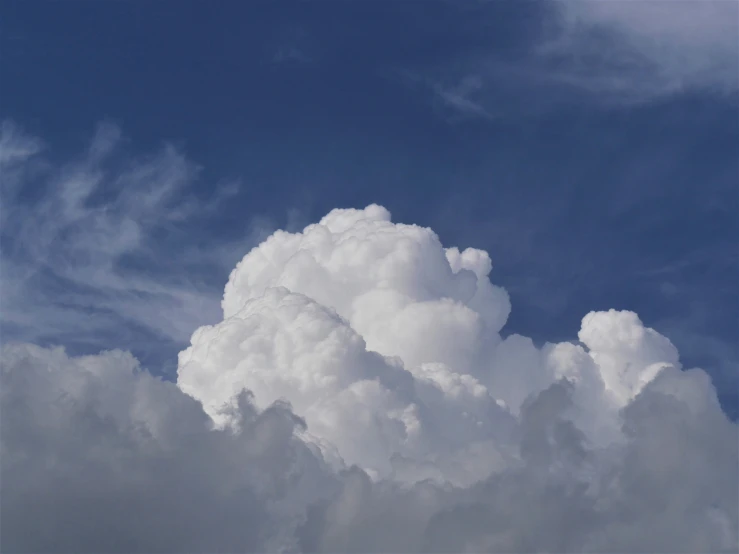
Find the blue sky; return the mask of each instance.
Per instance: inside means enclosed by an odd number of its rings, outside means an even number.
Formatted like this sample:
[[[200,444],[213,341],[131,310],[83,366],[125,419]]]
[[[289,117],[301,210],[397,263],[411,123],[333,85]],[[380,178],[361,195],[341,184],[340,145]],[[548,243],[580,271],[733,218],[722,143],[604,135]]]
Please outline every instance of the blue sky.
[[[677,345],[685,366],[701,365],[712,375],[726,410],[736,416],[739,359],[738,222],[737,4],[719,1],[715,14],[696,19],[689,2],[668,16],[657,3],[613,2],[600,11],[580,2],[426,2],[77,2],[4,2],[0,46],[0,108],[4,145],[44,151],[43,163],[22,168],[22,190],[9,193],[16,173],[3,171],[3,339],[65,344],[74,353],[119,347],[130,349],[153,371],[174,377],[175,356],[198,325],[217,321],[223,286],[236,262],[262,238],[277,228],[299,229],[335,207],[361,207],[374,202],[389,208],[395,220],[432,227],[446,244],[486,249],[493,261],[492,281],[508,289],[514,309],[503,333],[522,333],[540,342],[573,339],[585,312],[612,308],[633,310]],[[107,176],[91,203],[101,205],[123,194],[103,221],[72,217],[57,225],[63,177],[76,171],[88,177],[98,171]],[[141,207],[153,174],[167,194]],[[126,242],[126,222],[133,220],[144,233]]]

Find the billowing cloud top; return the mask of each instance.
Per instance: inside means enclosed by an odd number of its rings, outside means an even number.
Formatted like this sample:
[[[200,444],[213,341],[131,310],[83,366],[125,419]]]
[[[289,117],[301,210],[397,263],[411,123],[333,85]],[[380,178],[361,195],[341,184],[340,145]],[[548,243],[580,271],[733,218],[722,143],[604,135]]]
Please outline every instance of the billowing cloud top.
[[[500,335],[510,310],[508,295],[488,279],[493,266],[487,252],[444,247],[431,229],[393,223],[387,210],[375,204],[362,210],[336,210],[299,233],[276,232],[246,255],[230,275],[223,299],[223,322],[195,330],[189,347],[180,354],[177,384],[162,382],[141,371],[132,356],[115,351],[82,359],[28,345],[9,345],[2,350],[3,542],[4,551],[397,551],[620,551],[624,552],[737,551],[737,427],[722,413],[709,377],[700,369],[682,370],[675,347],[631,312],[593,312],[584,317],[577,342],[535,346],[528,337]]]

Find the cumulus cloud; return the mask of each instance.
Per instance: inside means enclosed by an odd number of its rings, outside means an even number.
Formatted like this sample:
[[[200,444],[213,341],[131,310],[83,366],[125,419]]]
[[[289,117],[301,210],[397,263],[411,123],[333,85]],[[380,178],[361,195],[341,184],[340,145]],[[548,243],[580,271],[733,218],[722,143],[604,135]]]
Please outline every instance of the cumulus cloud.
[[[433,230],[393,222],[387,209],[373,205],[362,210],[338,209],[300,232],[278,231],[249,252],[231,273],[222,301],[223,321],[197,329],[179,359],[177,384],[155,379],[128,354],[117,351],[75,358],[60,350],[21,344],[3,346],[1,358],[2,544],[3,551],[148,552],[300,551],[305,552],[565,552],[736,552],[739,546],[737,426],[722,412],[709,377],[701,369],[682,370],[675,346],[631,312],[596,312],[585,315],[577,341],[537,346],[527,337],[500,335],[511,307],[506,292],[491,283],[492,261],[485,251],[444,247]]]
[[[287,551],[295,549],[294,527],[301,521],[306,502],[316,499],[329,475],[308,445],[295,437],[295,430],[304,424],[284,405],[279,403],[259,412],[244,394],[232,412],[240,432],[216,431],[198,403],[180,392],[173,383],[162,381],[141,370],[132,355],[118,351],[70,359],[62,349],[45,349],[29,345],[12,345],[2,348],[2,448],[1,543],[3,552],[198,552]]]

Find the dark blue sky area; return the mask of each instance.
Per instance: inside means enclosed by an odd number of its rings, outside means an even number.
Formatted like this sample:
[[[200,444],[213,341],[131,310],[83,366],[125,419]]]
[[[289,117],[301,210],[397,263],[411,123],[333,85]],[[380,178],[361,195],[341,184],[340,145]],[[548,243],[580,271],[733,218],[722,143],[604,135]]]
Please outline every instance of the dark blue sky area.
[[[81,149],[100,120],[118,123],[134,149],[146,151],[170,139],[200,165],[211,180],[240,179],[243,190],[196,237],[201,241],[234,240],[253,216],[269,217],[282,226],[293,212],[299,224],[308,223],[333,208],[383,203],[397,220],[431,226],[446,244],[488,249],[494,262],[492,280],[510,291],[514,308],[506,330],[549,341],[573,339],[585,312],[598,309],[630,309],[677,344],[685,365],[703,365],[713,376],[729,412],[736,413],[739,312],[738,282],[739,132],[735,94],[720,96],[692,90],[635,103],[602,103],[597,96],[533,78],[531,73],[510,68],[530,68],[535,44],[550,32],[551,5],[545,2],[253,2],[122,1],[118,2],[5,2],[2,7],[0,114],[54,145],[57,156]],[[456,105],[441,93],[480,69],[484,68],[484,86],[472,85],[485,114]]]

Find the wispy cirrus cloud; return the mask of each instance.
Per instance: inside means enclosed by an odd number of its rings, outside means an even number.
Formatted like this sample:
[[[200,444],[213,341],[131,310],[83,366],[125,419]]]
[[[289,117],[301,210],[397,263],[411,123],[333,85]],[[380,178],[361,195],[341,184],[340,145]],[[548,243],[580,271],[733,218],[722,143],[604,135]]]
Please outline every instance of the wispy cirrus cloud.
[[[219,273],[224,281],[235,261],[249,248],[249,237],[236,243],[222,242],[211,248],[201,240],[193,241],[188,229],[214,217],[226,201],[238,193],[238,183],[229,182],[213,187],[212,191],[199,197],[194,191],[202,188],[200,169],[173,146],[166,144],[155,154],[135,157],[126,151],[120,129],[112,123],[100,124],[86,149],[70,161],[55,162],[53,149],[44,149],[43,141],[24,132],[12,122],[5,122],[0,133],[0,169],[2,176],[2,204],[0,234],[2,241],[2,338],[67,344],[83,340],[93,348],[111,347],[104,336],[142,333],[181,345],[198,325],[218,319],[221,288],[203,275]],[[253,227],[253,239],[262,235],[257,227]]]
[[[688,90],[705,90],[720,93],[735,92],[739,86],[739,3],[723,0],[650,0],[638,1],[568,0],[556,2],[554,33],[537,50],[543,61],[559,62],[550,75],[564,83],[624,100],[640,101],[661,95]]]
[[[536,32],[527,33],[525,43],[510,51],[498,47],[494,37],[477,37],[481,43],[489,42],[489,48],[478,48],[471,52],[464,51],[443,66],[426,72],[421,80],[434,92],[434,102],[441,102],[445,108],[463,118],[490,118],[491,114],[536,113],[551,111],[554,107],[582,102],[611,106],[635,105],[686,92],[697,92],[723,96],[735,94],[739,88],[739,3],[722,0],[687,0],[552,0],[538,4]],[[477,5],[478,18],[495,20],[498,2]],[[532,14],[520,15],[528,22]]]

